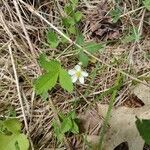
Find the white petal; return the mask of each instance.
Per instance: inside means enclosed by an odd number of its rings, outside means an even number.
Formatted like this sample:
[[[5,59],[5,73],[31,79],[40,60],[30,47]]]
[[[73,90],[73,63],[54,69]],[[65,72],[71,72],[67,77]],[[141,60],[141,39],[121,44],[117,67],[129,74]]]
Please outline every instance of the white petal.
[[[76,65],[75,68],[76,71],[81,71],[81,66],[80,65]]]
[[[76,72],[76,70],[74,69],[69,70],[68,72],[71,76],[75,74]]]
[[[84,84],[84,78],[85,77],[81,76],[79,78],[80,83],[83,84]]]
[[[71,78],[73,83],[75,83],[77,80],[78,79],[76,75],[73,75]]]
[[[82,76],[87,77],[88,75],[89,74],[85,71],[82,71],[81,74]]]

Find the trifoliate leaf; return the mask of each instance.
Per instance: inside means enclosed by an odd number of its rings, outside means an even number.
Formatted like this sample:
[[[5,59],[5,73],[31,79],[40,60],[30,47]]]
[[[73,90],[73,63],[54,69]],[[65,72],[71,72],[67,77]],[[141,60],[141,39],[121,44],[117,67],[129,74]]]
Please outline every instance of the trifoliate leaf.
[[[96,42],[90,42],[85,44],[85,49],[92,54],[98,52],[98,51],[103,49],[104,47],[104,45],[95,43]]]
[[[144,0],[143,3],[146,9],[150,11],[150,0]]]
[[[150,144],[150,120],[143,119],[141,120],[138,118],[137,117],[136,124],[136,125],[141,137],[145,140],[146,144]]]
[[[71,80],[71,78],[68,73],[68,72],[61,68],[60,70],[59,77],[59,82],[62,88],[68,91],[68,92],[72,92],[73,90],[73,84]]]
[[[42,68],[46,70],[48,72],[53,72],[51,73],[57,72],[55,73],[59,72],[59,70],[61,66],[59,62],[55,60],[48,61],[46,58],[47,57],[43,54],[41,54],[39,58],[39,62]]]
[[[67,114],[66,118],[65,116],[61,125],[61,132],[63,133],[70,132],[75,133],[79,133],[79,129],[75,121],[76,117],[75,111],[72,111],[68,114]]]
[[[86,67],[87,66],[89,61],[89,57],[81,50],[79,53],[79,61],[81,62],[84,67]]]
[[[47,33],[47,41],[50,45],[52,48],[56,48],[58,46],[59,42],[58,35],[57,37],[56,33],[51,30],[50,29]]]
[[[76,118],[77,120],[76,116],[75,111],[73,111],[69,113],[68,112],[67,116],[62,113],[59,113],[59,117],[61,122],[60,123],[58,126],[58,122],[57,124],[56,120],[54,120],[52,125],[54,128],[54,132],[58,140],[61,141],[65,133],[72,133],[70,132],[75,133],[79,133],[79,129],[75,121]]]
[[[10,120],[3,121],[3,125],[7,130],[11,132],[11,134],[0,133],[0,149],[3,150],[18,150],[16,149],[23,150],[28,150],[29,148],[29,142],[26,135],[25,135],[19,132],[21,132],[21,123],[16,119],[8,119]]]
[[[51,90],[55,85],[57,81],[58,77],[58,73],[56,72],[54,72],[50,73],[52,72],[45,74],[39,77],[35,82],[35,90],[38,95],[39,95],[48,91],[49,90]]]

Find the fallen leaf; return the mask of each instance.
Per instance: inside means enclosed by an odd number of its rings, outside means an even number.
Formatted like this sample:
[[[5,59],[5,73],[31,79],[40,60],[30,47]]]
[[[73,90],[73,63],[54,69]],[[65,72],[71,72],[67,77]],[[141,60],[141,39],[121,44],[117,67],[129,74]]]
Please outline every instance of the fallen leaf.
[[[150,108],[150,106],[144,106],[140,108],[134,108],[120,107],[115,109],[115,107],[112,111],[111,117],[109,121],[110,128],[108,130],[105,137],[104,149],[107,150],[112,150],[120,144],[124,142],[127,142],[129,147],[129,150],[142,150],[144,145],[144,141],[143,140],[140,136],[135,124],[136,119],[135,116],[138,116],[138,118],[145,118],[150,119],[150,112],[148,112]],[[99,109],[103,116],[106,114],[108,105],[103,105],[99,104]],[[102,108],[105,107],[105,110]]]
[[[100,2],[100,3],[97,7],[97,9],[91,10],[89,10],[89,14],[87,16],[87,20],[89,23],[90,29],[92,33],[92,35],[95,39],[96,36],[96,38],[101,40],[106,39],[106,40],[108,39],[112,40],[114,39],[118,39],[120,37],[120,33],[121,23],[122,22],[118,21],[115,23],[114,23],[111,15],[107,13],[109,12],[109,10],[108,6],[107,1],[102,1],[104,2]]]
[[[119,107],[115,108],[115,106],[112,110],[111,116],[109,120],[109,126],[105,134],[104,142],[103,146],[103,150],[112,150],[122,143],[127,142],[128,144],[129,150],[143,150],[144,144],[145,143],[143,139],[141,137],[139,133],[135,123],[136,121],[136,116],[140,119],[150,119],[150,88],[145,85],[141,84],[138,84],[135,88],[134,86],[133,92],[145,105],[141,107],[135,108],[131,108],[123,106],[124,107]],[[106,105],[98,103],[98,109],[99,115],[105,117],[108,109],[108,105]],[[98,145],[99,140],[99,136],[97,135],[88,135],[87,138],[87,140],[91,143],[95,145],[97,144]]]
[[[99,133],[102,122],[102,120],[98,113],[95,109],[88,109],[85,113],[77,117],[80,119],[80,128],[82,131],[80,132],[84,132],[90,135],[98,135]]]
[[[146,105],[149,105],[150,103],[150,88],[147,86],[141,83],[139,84],[133,89],[133,93]]]

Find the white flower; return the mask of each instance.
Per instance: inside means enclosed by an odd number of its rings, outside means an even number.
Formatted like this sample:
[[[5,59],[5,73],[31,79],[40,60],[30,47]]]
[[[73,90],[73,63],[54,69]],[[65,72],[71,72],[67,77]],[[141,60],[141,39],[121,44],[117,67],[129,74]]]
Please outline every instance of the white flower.
[[[71,76],[72,82],[75,83],[79,78],[80,83],[83,84],[84,84],[84,78],[88,76],[88,73],[86,71],[82,71],[81,66],[80,65],[76,65],[74,68],[74,69],[69,70],[68,72]]]

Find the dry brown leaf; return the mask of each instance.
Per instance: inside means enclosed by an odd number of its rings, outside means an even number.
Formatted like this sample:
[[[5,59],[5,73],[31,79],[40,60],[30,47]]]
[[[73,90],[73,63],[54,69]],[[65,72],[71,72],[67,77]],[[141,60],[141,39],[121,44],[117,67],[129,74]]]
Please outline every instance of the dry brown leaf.
[[[150,105],[150,88],[147,86],[141,83],[139,84],[133,89],[133,93],[146,105]]]
[[[89,23],[90,29],[94,38],[95,36],[96,38],[101,40],[106,39],[106,40],[108,39],[115,40],[113,39],[118,39],[120,35],[120,30],[121,26],[120,22],[114,23],[113,24],[112,18],[109,14],[108,16],[109,8],[107,2],[108,1],[102,1],[97,7],[97,9],[91,10],[89,10],[89,15],[88,13],[87,19]]]
[[[150,94],[150,88],[142,84],[139,84],[134,88],[133,93],[145,103],[146,104],[142,107],[138,108],[132,108],[124,107],[113,108],[109,122],[110,127],[108,129],[105,135],[103,150],[112,150],[116,148],[119,145],[124,142],[127,142],[128,144],[129,150],[143,150],[144,145],[144,141],[143,140],[140,136],[135,124],[136,119],[136,115],[138,118],[145,119],[150,119]],[[99,114],[105,117],[108,109],[108,105],[98,104]],[[87,139],[90,142],[94,144],[98,143],[98,136],[88,136]]]
[[[99,132],[102,122],[102,120],[98,113],[98,111],[94,109],[88,109],[85,113],[77,117],[81,118],[80,119],[80,128],[82,131],[80,132],[84,132],[91,135],[97,135]]]
[[[112,111],[111,117],[109,121],[110,128],[108,130],[106,134],[105,139],[104,150],[112,150],[120,144],[124,142],[127,142],[129,147],[129,150],[142,150],[144,145],[144,141],[143,140],[140,136],[135,124],[136,119],[135,116],[137,116],[140,118],[150,119],[150,111],[149,113],[150,106],[148,105],[149,106],[144,106],[140,108],[134,108],[120,107],[116,109],[114,108]],[[103,105],[99,104],[99,109],[103,116],[105,116],[107,111],[108,105]],[[105,108],[105,109],[102,108],[106,107]]]

